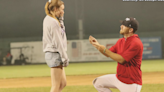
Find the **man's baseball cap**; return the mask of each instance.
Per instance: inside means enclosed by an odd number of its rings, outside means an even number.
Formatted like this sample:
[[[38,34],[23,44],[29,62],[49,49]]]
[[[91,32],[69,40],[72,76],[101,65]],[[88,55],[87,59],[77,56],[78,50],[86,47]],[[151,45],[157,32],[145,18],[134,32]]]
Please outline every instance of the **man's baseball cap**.
[[[135,19],[137,18],[133,18],[132,17],[128,18],[124,19],[126,20],[121,21],[121,24],[127,27],[133,28],[134,32],[137,31],[139,24],[137,20]]]

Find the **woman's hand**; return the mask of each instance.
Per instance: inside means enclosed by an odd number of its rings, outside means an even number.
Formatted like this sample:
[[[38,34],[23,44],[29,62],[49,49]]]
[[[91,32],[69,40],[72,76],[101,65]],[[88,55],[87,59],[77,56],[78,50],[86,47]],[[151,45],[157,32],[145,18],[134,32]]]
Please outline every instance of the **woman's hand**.
[[[64,17],[64,12],[61,12],[60,15],[60,17]]]

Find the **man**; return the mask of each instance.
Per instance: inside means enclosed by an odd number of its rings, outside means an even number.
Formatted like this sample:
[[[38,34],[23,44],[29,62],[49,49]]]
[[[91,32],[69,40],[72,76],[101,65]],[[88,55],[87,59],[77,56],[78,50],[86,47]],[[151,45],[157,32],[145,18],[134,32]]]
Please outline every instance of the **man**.
[[[140,39],[137,34],[135,34],[138,28],[138,21],[134,18],[126,18],[125,20],[121,22],[120,30],[120,34],[124,36],[124,37],[119,39],[116,44],[109,49],[109,50],[105,48],[105,46],[99,44],[97,40],[94,37],[90,36],[89,39],[90,43],[95,47],[103,54],[108,57],[109,57],[115,61],[119,62],[118,63],[117,68],[117,74],[112,74],[106,75],[96,78],[93,82],[94,87],[99,91],[97,92],[113,92],[109,89],[112,88],[116,88],[120,90],[120,92],[140,92],[142,85],[142,72],[140,66],[141,68],[142,57],[143,49],[143,45]]]
[[[7,65],[11,65],[12,57],[11,53],[10,52],[9,50],[6,56]]]

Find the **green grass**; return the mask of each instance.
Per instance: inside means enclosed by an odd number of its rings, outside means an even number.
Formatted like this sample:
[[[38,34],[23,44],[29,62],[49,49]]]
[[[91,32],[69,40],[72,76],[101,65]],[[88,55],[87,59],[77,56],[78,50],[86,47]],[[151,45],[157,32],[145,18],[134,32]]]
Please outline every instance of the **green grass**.
[[[12,78],[27,77],[34,77],[45,76],[49,76],[49,71],[51,70],[47,67],[45,66],[47,65],[26,65],[22,66],[4,66],[0,67],[0,78]]]
[[[50,87],[34,87],[32,88],[4,88],[0,89],[0,92],[48,92],[50,91]],[[92,86],[67,86],[67,88],[66,86],[62,92],[97,92],[97,90]],[[143,84],[141,92],[163,92],[164,88],[164,84]],[[121,92],[117,89],[110,89],[114,92]]]
[[[35,77],[50,76],[50,68],[46,65],[26,65],[24,66],[0,66],[0,78],[10,78],[31,77]],[[115,62],[91,62],[87,63],[71,63],[66,69],[65,67],[66,73],[66,75],[78,75],[95,74],[103,74],[112,73],[116,73],[116,69],[117,63]],[[141,68],[143,72],[164,72],[164,66],[163,68],[164,62],[164,60],[144,60],[142,63],[142,64]],[[30,88],[0,88],[0,92],[48,92],[50,91],[50,87],[34,87]],[[90,85],[85,85],[87,86],[68,86],[61,92],[97,92],[97,91],[94,87]],[[164,84],[143,84],[141,92],[163,92],[164,88]],[[113,92],[121,92],[117,89],[112,89]]]
[[[164,60],[144,60],[142,63],[141,68],[143,72],[163,72],[164,70]]]
[[[9,78],[32,77],[37,77],[50,76],[50,69],[46,64],[44,65],[33,65],[15,66],[0,66],[0,78]],[[95,74],[103,74],[116,73],[116,69],[117,63],[115,62],[90,62],[88,63],[72,63],[67,67],[65,68],[66,74],[67,75],[78,75]],[[164,60],[144,60],[142,63],[141,68],[143,72],[164,72]]]

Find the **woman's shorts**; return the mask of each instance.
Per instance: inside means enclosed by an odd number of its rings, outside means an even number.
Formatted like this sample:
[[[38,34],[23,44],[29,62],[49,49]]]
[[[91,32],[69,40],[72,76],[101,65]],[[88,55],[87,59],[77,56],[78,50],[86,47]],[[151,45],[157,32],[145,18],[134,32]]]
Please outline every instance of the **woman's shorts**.
[[[46,52],[45,55],[45,59],[48,66],[52,68],[53,67],[57,67],[63,64],[62,60],[61,59],[60,54],[57,52]]]

